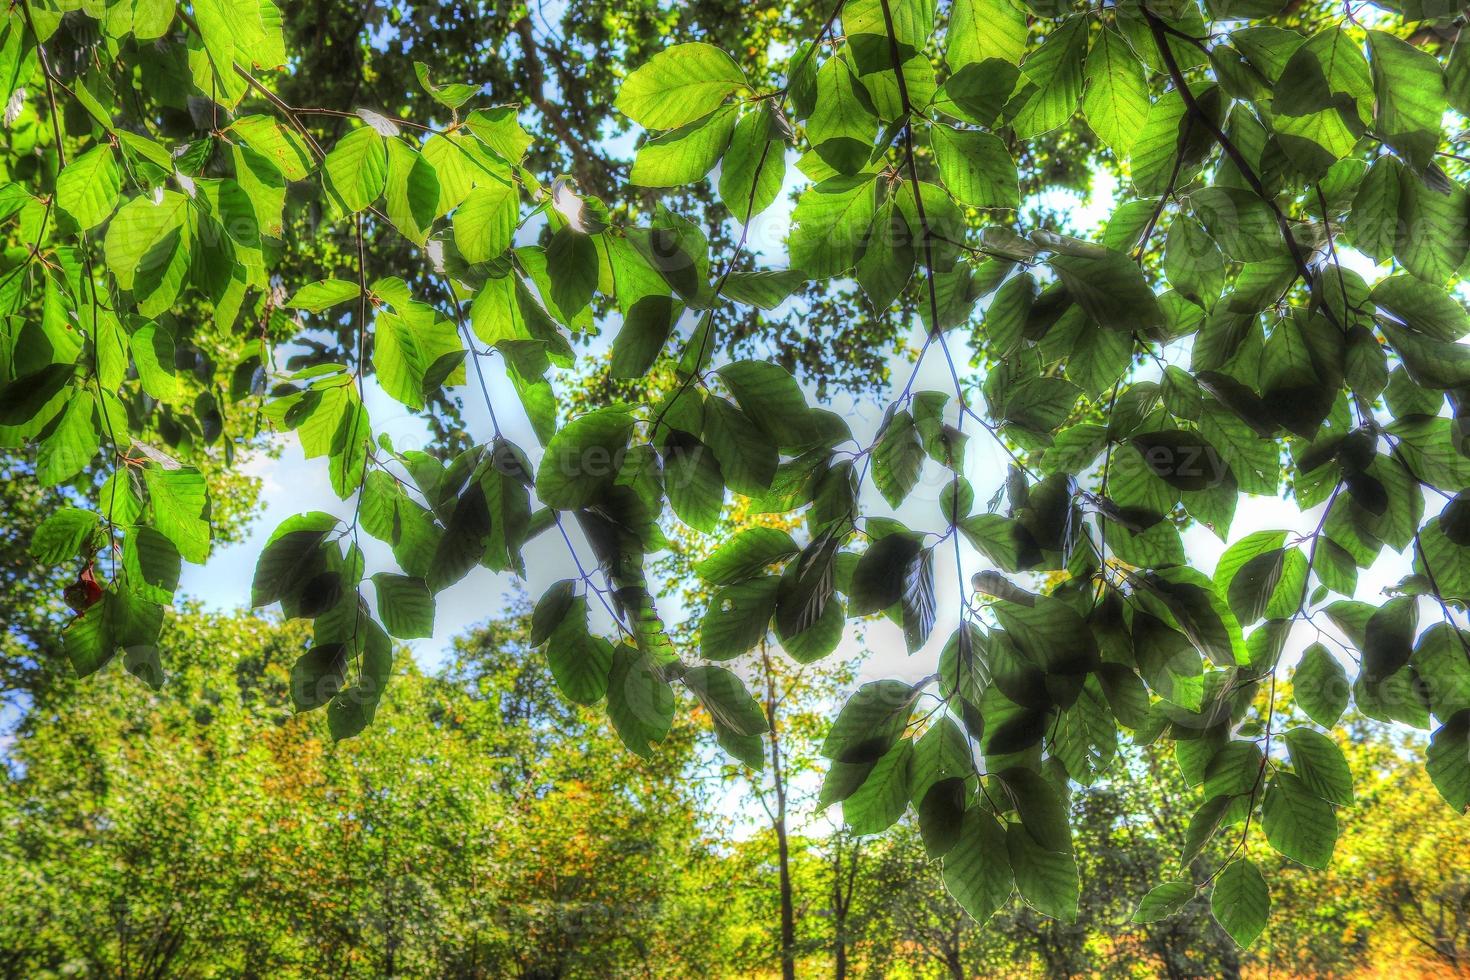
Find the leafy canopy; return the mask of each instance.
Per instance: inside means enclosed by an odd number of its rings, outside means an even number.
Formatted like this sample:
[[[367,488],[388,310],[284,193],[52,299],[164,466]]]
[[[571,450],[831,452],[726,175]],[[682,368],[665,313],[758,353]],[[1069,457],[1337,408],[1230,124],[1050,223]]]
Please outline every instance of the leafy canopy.
[[[911,652],[942,650],[925,680],[865,683],[836,715],[822,750],[832,765],[823,794],[860,833],[882,832],[910,806],[954,896],[982,921],[1016,892],[1043,914],[1072,918],[1079,894],[1066,787],[1092,783],[1115,760],[1121,728],[1137,742],[1170,741],[1202,803],[1188,826],[1187,868],[1216,834],[1239,834],[1231,859],[1207,877],[1214,916],[1243,945],[1266,927],[1270,887],[1250,852],[1262,842],[1312,868],[1329,862],[1353,782],[1337,747],[1314,729],[1275,730],[1270,689],[1291,638],[1345,640],[1357,677],[1324,645],[1312,645],[1294,672],[1297,702],[1315,723],[1334,724],[1351,697],[1363,714],[1432,730],[1427,771],[1450,806],[1470,808],[1470,639],[1451,616],[1470,596],[1470,327],[1456,291],[1470,248],[1470,209],[1455,132],[1470,107],[1470,47],[1447,41],[1448,7],[1283,11],[1275,0],[1068,5],[1046,0],[849,0],[793,52],[784,83],[769,89],[715,44],[674,43],[626,72],[615,107],[646,131],[628,180],[675,207],[612,206],[525,166],[532,141],[515,106],[488,106],[475,84],[416,74],[439,114],[426,122],[364,109],[335,139],[269,89],[269,73],[290,60],[272,1],[81,5],[23,1],[7,14],[0,51],[9,122],[0,209],[9,233],[0,293],[0,441],[33,456],[36,480],[75,493],[34,531],[34,560],[78,568],[64,650],[82,676],[115,658],[152,685],[167,673],[155,645],[183,563],[208,559],[213,510],[201,464],[234,451],[223,422],[255,413],[323,463],[353,519],[302,513],[277,527],[257,563],[251,601],[312,622],[314,645],[296,666],[299,710],[323,709],[336,738],[369,726],[392,673],[393,639],[432,634],[436,595],[481,567],[527,575],[532,540],[570,549],[583,576],[555,584],[536,605],[533,630],[566,697],[605,708],[629,749],[652,755],[682,709],[698,702],[734,758],[751,759],[767,720],[728,661],[774,636],[803,663],[831,653],[847,616],[889,616]],[[820,289],[881,316],[912,313],[926,359],[949,366],[952,390],[915,390],[919,363],[866,443],[773,360],[720,358],[730,320]],[[674,647],[645,568],[675,522],[715,533],[734,494],[747,514],[798,517],[799,535],[751,527],[698,568],[714,587],[698,650]],[[1032,220],[1040,167],[1077,147],[1120,176],[1120,202],[1095,241]],[[484,396],[493,427],[457,453],[398,452],[364,403],[367,377],[408,410],[426,410],[449,391]],[[1179,529],[1197,522],[1226,540],[1241,495],[1287,491],[1317,518],[1313,532],[1260,531],[1231,542],[1212,576],[1188,565]],[[554,371],[587,364],[572,342],[616,321],[611,363],[626,395],[568,417]],[[315,277],[276,282],[304,199],[343,234],[348,247]],[[789,158],[803,177],[782,266],[755,267],[746,236],[784,187]],[[1014,464],[987,505],[969,481],[968,440],[996,440]],[[1413,569],[1378,606],[1356,600],[1358,575],[1387,554],[1403,554]],[[934,471],[947,474],[939,505],[904,523],[868,503],[868,483],[895,509]],[[393,233],[420,251],[416,269],[373,268],[363,244]],[[1197,895],[1193,881],[1164,883],[1143,899],[1140,918],[1167,916]],[[714,176],[722,211],[683,211],[677,194]],[[935,551],[953,546],[962,571],[955,594],[935,583]],[[519,409],[540,444],[515,446],[496,419]],[[361,532],[389,545],[397,568],[368,568]],[[521,404],[492,403],[486,373],[503,372]],[[943,601],[961,620],[949,638],[933,636]],[[739,229],[733,250],[711,249],[727,217]],[[342,328],[352,343],[322,346],[309,332]]]

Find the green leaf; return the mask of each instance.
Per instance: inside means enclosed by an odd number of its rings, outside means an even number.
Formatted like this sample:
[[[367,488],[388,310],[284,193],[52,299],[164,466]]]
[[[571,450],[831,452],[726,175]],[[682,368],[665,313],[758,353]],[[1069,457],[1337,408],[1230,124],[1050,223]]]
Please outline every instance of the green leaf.
[[[1260,780],[1264,766],[1262,750],[1255,742],[1241,739],[1235,739],[1227,742],[1212,755],[1205,771],[1203,788],[1206,799],[1221,796],[1242,796],[1250,794]]]
[[[252,114],[238,117],[230,124],[229,129],[242,137],[251,148],[267,159],[290,181],[305,180],[315,168],[315,162],[305,141],[295,130],[285,128],[268,115]]]
[[[1359,186],[1346,220],[1345,229],[1350,240],[1358,250],[1380,262],[1392,256],[1396,240],[1401,191],[1400,174],[1403,168],[1397,159],[1390,155],[1382,155],[1371,162]]]
[[[586,597],[560,593],[566,600],[565,607],[554,626],[547,627],[547,659],[558,688],[566,698],[578,704],[594,704],[607,693],[614,657],[614,648],[606,639],[588,632]],[[543,623],[553,617],[553,610],[547,609],[542,616]],[[542,614],[543,608],[539,603],[536,612]]]
[[[148,197],[136,197],[128,201],[109,222],[104,241],[104,253],[107,266],[122,289],[135,292],[140,301],[146,297],[156,297],[157,313],[167,308],[182,286],[187,262],[187,248],[183,243],[188,236],[189,198],[177,192],[162,190],[158,204]]]
[[[373,720],[377,706],[392,675],[393,663],[393,650],[391,640],[377,623],[366,617],[360,627],[366,635],[360,660],[359,678],[355,684],[337,694],[327,706],[328,726],[334,740],[352,737],[364,730]]]
[[[1463,39],[1457,36],[1444,69],[1447,98],[1451,106],[1462,115],[1470,114],[1470,36]]]
[[[1388,601],[1371,615],[1366,624],[1361,645],[1363,675],[1370,680],[1381,680],[1395,673],[1409,661],[1417,628],[1418,617],[1416,601],[1410,597],[1398,597]]]
[[[1061,600],[1048,596],[1038,596],[1030,606],[1004,601],[996,603],[993,609],[998,620],[1018,647],[1046,671],[1065,674],[1078,674],[1095,668],[1098,655],[1097,642],[1091,630],[1077,612]]]
[[[324,565],[319,554],[328,534],[338,527],[338,519],[321,511],[288,517],[270,536],[257,559],[251,593],[251,606],[260,607],[279,601],[289,602]]]
[[[1470,204],[1464,187],[1452,180],[1447,188],[1432,187],[1408,168],[1399,171],[1398,215],[1393,225],[1397,233],[1394,239],[1393,255],[1410,273],[1427,282],[1442,286],[1458,269],[1470,250]]]
[[[475,109],[465,120],[467,126],[474,135],[504,161],[513,165],[520,165],[533,139],[523,129],[518,119],[516,106],[500,106],[487,109]]]
[[[1366,122],[1373,92],[1370,69],[1361,49],[1361,43],[1339,27],[1333,26],[1320,31],[1295,49],[1281,71],[1272,107],[1274,112],[1290,116],[1303,116],[1342,106],[1360,123]]]
[[[254,0],[243,3],[228,3],[223,0],[204,0],[195,5],[195,15],[205,36],[222,33],[228,38],[229,57],[214,57],[219,48],[207,41],[215,69],[223,81],[231,60],[243,67],[278,67],[287,62],[280,16],[274,5]]]
[[[874,484],[890,505],[896,508],[901,505],[918,481],[925,454],[911,415],[906,409],[893,414],[880,433],[873,455],[873,474]]]
[[[879,758],[860,787],[843,801],[843,817],[851,833],[861,835],[881,833],[903,816],[909,800],[912,774],[913,744],[910,739],[901,739]]]
[[[1017,889],[1026,902],[1043,914],[1068,922],[1076,921],[1080,883],[1075,859],[1070,849],[1052,850],[1042,846],[1022,825],[1010,824],[1006,831],[1006,846]]]
[[[328,197],[344,214],[353,214],[366,208],[382,195],[386,185],[388,170],[388,151],[382,136],[370,127],[365,126],[353,130],[340,140],[326,156],[323,165],[323,181]]]
[[[1231,471],[1230,465],[1216,448],[1200,433],[1183,430],[1161,430],[1132,436],[1131,442],[1139,452],[1151,472],[1179,490],[1198,491],[1209,489],[1220,484]]]
[[[1367,37],[1371,60],[1374,93],[1376,97],[1374,126],[1376,135],[1400,152],[1413,168],[1422,170],[1430,165],[1439,142],[1441,121],[1447,101],[1444,79],[1438,62],[1433,56],[1390,34],[1376,30],[1368,30]]]
[[[205,481],[201,473],[193,468],[165,469],[158,465],[148,465],[143,472],[156,529],[172,541],[186,560],[202,565],[207,558],[210,545],[209,499]]]
[[[1270,909],[1269,889],[1257,866],[1250,859],[1240,858],[1227,865],[1216,878],[1211,897],[1211,910],[1217,921],[1238,946],[1247,947],[1254,943],[1266,926]]]
[[[1126,157],[1134,142],[1145,127],[1150,105],[1142,64],[1121,35],[1111,28],[1104,28],[1093,42],[1085,63],[1085,92],[1083,98],[1083,111],[1090,127],[1120,160]]]
[[[1025,53],[1028,32],[1026,14],[1019,6],[1007,0],[955,0],[950,12],[950,21],[945,34],[946,42],[945,59],[955,73],[965,66],[994,58],[1018,65]],[[988,916],[973,916],[983,922]]]
[[[943,859],[943,877],[947,890],[972,918],[982,925],[1007,902],[1014,889],[1014,883],[1007,846],[1007,834],[993,815],[978,806],[965,811],[958,840]]]
[[[831,655],[836,649],[844,634],[846,615],[844,603],[834,596],[829,596],[814,621],[803,625],[799,632],[788,632],[782,619],[776,619],[777,634],[786,653],[795,661],[802,664],[812,663]]]
[[[1275,218],[1267,204],[1252,192],[1242,188],[1222,186],[1204,187],[1191,193],[1188,200],[1195,215],[1227,256],[1237,261],[1250,262],[1269,260],[1285,252],[1285,245]]]
[[[1347,706],[1350,688],[1345,669],[1321,643],[1314,643],[1304,651],[1301,661],[1292,676],[1293,695],[1298,705],[1309,718],[1326,729],[1335,726]]]
[[[82,548],[99,524],[100,518],[96,513],[73,507],[63,507],[48,516],[33,532],[29,549],[30,556],[43,565],[57,565],[80,556]]]
[[[267,158],[253,149],[237,143],[231,149],[235,180],[248,199],[260,234],[279,239],[283,233],[283,211],[286,195],[286,180],[280,170]]]
[[[105,595],[65,626],[61,634],[63,648],[78,677],[86,677],[98,670],[114,656],[116,647],[112,637],[108,614],[108,605]]]
[[[1004,571],[1015,572],[1034,567],[1042,561],[1040,547],[1030,532],[1017,521],[995,514],[978,514],[960,521],[960,530],[968,542]]]
[[[416,77],[421,87],[436,101],[452,110],[457,109],[479,93],[482,86],[463,83],[451,83],[436,85],[431,82],[429,68],[425,63],[415,61],[414,68]]]
[[[863,684],[846,702],[822,742],[820,752],[823,757],[846,763],[875,763],[896,743],[907,725],[910,713],[917,695],[912,686],[896,680],[880,680]]]
[[[1025,99],[1013,121],[1017,135],[1023,139],[1039,136],[1068,123],[1076,109],[1084,84],[1083,67],[1088,37],[1088,19],[1083,16],[1073,16],[1064,21],[1047,35],[1039,46],[1031,51],[1021,63],[1023,78],[1032,84],[1018,99]]]
[[[117,206],[120,198],[121,174],[112,148],[107,145],[98,145],[70,161],[56,178],[56,205],[74,220],[81,231],[89,231],[110,217]]]
[[[360,295],[359,283],[334,279],[325,279],[300,287],[285,304],[288,308],[304,309],[309,312],[318,313],[331,307],[356,298]]]
[[[712,532],[718,524],[724,501],[724,483],[719,464],[710,450],[695,437],[681,432],[675,432],[664,446],[664,489],[674,513],[686,524],[704,532]]]
[[[1252,558],[1244,564],[1232,578],[1227,595],[1231,610],[1242,624],[1251,624],[1264,616],[1267,608],[1282,582],[1287,550],[1276,549]],[[1300,595],[1300,587],[1295,592]]]
[[[104,666],[119,650],[123,650],[126,668],[156,689],[163,681],[156,646],[163,622],[163,606],[126,591],[107,591],[82,614],[68,624],[62,631],[63,647],[78,677],[88,676]]]
[[[767,718],[759,703],[751,696],[743,682],[734,674],[724,668],[713,666],[697,666],[688,670],[682,678],[684,684],[701,702],[720,731],[743,737],[758,736],[770,730]]]
[[[455,211],[453,221],[455,244],[467,262],[474,263],[486,262],[503,254],[512,244],[519,217],[517,191],[513,184],[492,179],[479,184],[468,194]]]
[[[800,550],[787,531],[771,527],[754,527],[743,531],[722,545],[708,558],[695,564],[694,569],[701,578],[712,585],[729,585],[761,574],[768,566],[796,555]]]
[[[1219,558],[1213,579],[1217,593],[1228,593],[1235,578],[1246,565],[1254,559],[1281,550],[1288,532],[1279,530],[1262,530],[1253,532],[1230,545]]]
[[[730,144],[735,129],[738,106],[725,104],[706,116],[650,140],[639,147],[629,177],[631,184],[647,187],[675,187],[699,181],[714,168]]]
[[[853,613],[860,615],[867,615],[887,610],[903,598],[905,581],[910,566],[917,561],[923,546],[917,535],[892,533],[878,539],[863,553],[854,571],[850,591]]]
[[[717,373],[735,397],[744,413],[782,449],[802,449],[819,440],[822,434],[801,390],[794,378],[784,367],[772,362],[745,360],[729,363],[719,368]]]
[[[930,128],[930,137],[941,179],[948,190],[962,203],[981,208],[1017,209],[1021,204],[1015,164],[1003,142],[993,134],[971,130],[963,130],[937,123]]]
[[[533,608],[529,641],[532,646],[539,646],[547,641],[572,612],[575,607],[575,597],[576,580],[564,579],[555,583],[546,590]],[[585,604],[582,617],[585,620]]]
[[[96,458],[102,433],[96,419],[96,403],[89,393],[79,391],[77,396],[68,399],[59,418],[41,443],[37,456],[35,474],[38,483],[43,486],[53,486],[71,480]]]
[[[769,101],[763,101],[752,111],[747,112],[740,117],[722,161],[718,187],[721,200],[739,222],[744,223],[765,210],[777,199],[783,185],[786,167],[784,121],[778,114],[779,110]],[[726,281],[726,295],[736,298],[729,290],[730,282]]]
[[[560,229],[552,237],[546,251],[546,271],[551,283],[551,299],[567,322],[588,306],[597,287],[599,264],[597,249],[591,238],[568,226]]]
[[[948,717],[941,717],[915,742],[911,766],[911,799],[915,804],[926,852],[932,858],[942,857],[952,849],[961,836],[968,793],[965,782],[974,772],[976,766],[968,738],[958,724]]]
[[[1164,318],[1156,297],[1143,278],[1138,266],[1121,252],[1085,244],[1069,248],[1068,254],[1055,254],[1048,261],[1074,301],[1094,320],[1104,328],[1129,332],[1138,331],[1149,333],[1162,327]]]
[[[1001,773],[1000,778],[1020,817],[1021,824],[1038,845],[1048,850],[1071,852],[1071,835],[1065,802],[1053,784],[1032,769],[1010,768]]]
[[[1070,777],[1083,785],[1092,785],[1111,765],[1117,753],[1117,723],[1109,708],[1101,683],[1095,678],[1089,676],[1075,702],[1063,710],[1056,724],[1051,740],[1052,752],[1062,763]]]
[[[1433,733],[1427,753],[1426,770],[1436,788],[1448,804],[1461,814],[1470,811],[1470,709],[1458,713]]]
[[[379,571],[371,577],[377,590],[378,611],[384,627],[390,635],[402,639],[431,637],[434,631],[435,601],[423,579]]]
[[[1422,634],[1414,651],[1412,662],[1426,690],[1432,711],[1440,720],[1447,720],[1470,706],[1470,636],[1446,623],[1436,623]]]
[[[398,138],[387,140],[386,177],[384,187],[386,211],[389,220],[408,240],[422,247],[426,242],[429,228],[436,217],[440,192],[440,180],[431,162],[420,152]]]
[[[778,469],[779,453],[772,440],[747,415],[724,398],[712,397],[705,401],[703,442],[716,454],[726,484],[734,491],[750,497],[760,497],[770,490]]]
[[[1352,775],[1340,748],[1330,739],[1318,732],[1304,728],[1294,728],[1286,733],[1284,737],[1295,772],[1306,789],[1327,802],[1348,806],[1353,804],[1353,784]]]
[[[832,57],[816,73],[816,101],[806,125],[807,138],[818,158],[839,175],[854,175],[866,167],[873,152],[874,135],[878,127],[878,119],[870,95],[845,58]]]
[[[1470,385],[1470,350],[1463,344],[1442,342],[1428,339],[1386,318],[1378,318],[1379,327],[1402,361],[1409,377],[1417,384],[1430,389],[1455,389]]]
[[[728,660],[746,653],[762,641],[769,631],[771,619],[775,612],[780,577],[765,576],[751,581],[737,582],[720,589],[713,596],[701,624],[701,656],[713,660]]]
[[[890,200],[880,208],[870,230],[869,236],[857,264],[856,275],[874,311],[884,311],[889,308],[912,277],[915,264],[915,253],[909,228],[901,210],[895,208]]]
[[[790,260],[793,266],[812,278],[830,278],[849,270],[857,261],[859,248],[864,242],[876,210],[876,183],[871,174],[853,177],[833,177],[809,188],[801,194],[792,216],[793,227],[789,243]]]
[[[1275,849],[1287,857],[1309,867],[1324,869],[1330,864],[1338,833],[1337,823],[1332,805],[1312,793],[1297,776],[1287,772],[1278,772],[1267,785],[1262,811],[1262,825],[1268,840]]]
[[[1191,711],[1198,711],[1203,701],[1203,667],[1199,653],[1183,634],[1166,626],[1163,622],[1147,614],[1136,614],[1133,621],[1133,636],[1139,672],[1152,690],[1167,701]]]
[[[123,552],[124,581],[127,588],[149,601],[164,604],[171,603],[179,582],[181,570],[181,557],[176,547],[169,539],[152,528],[144,526],[128,529]]]
[[[1188,869],[1215,835],[1228,812],[1237,808],[1237,798],[1230,796],[1216,796],[1208,799],[1192,816],[1186,830],[1184,846],[1181,853],[1180,870]],[[1207,739],[1198,739],[1195,744],[1208,744]],[[1176,749],[1191,743],[1178,741]]]
[[[675,702],[673,690],[649,656],[624,644],[614,648],[607,692],[607,711],[614,728],[627,748],[645,759],[652,757],[654,747],[666,737],[672,724]]]
[[[1461,303],[1447,292],[1426,287],[1422,281],[1406,275],[1396,275],[1381,280],[1372,287],[1370,299],[1379,308],[1387,311],[1414,331],[1436,340],[1447,342],[1457,342],[1470,332],[1470,319]]]
[[[579,416],[558,430],[548,443],[536,475],[535,487],[537,496],[544,505],[560,510],[576,510],[593,503],[612,483],[620,467],[634,424],[633,416],[616,408],[604,408]]]
[[[1141,901],[1132,918],[1132,923],[1145,924],[1162,920],[1177,913],[1194,898],[1197,893],[1196,885],[1190,880],[1176,880],[1163,883],[1147,893]]]
[[[439,388],[451,371],[460,366],[464,351],[456,326],[433,311],[415,310],[401,315],[380,310],[375,323],[373,361],[379,383],[385,392],[409,408],[423,408],[428,395]]]
[[[59,396],[67,387],[76,367],[69,363],[51,363],[37,370],[22,374],[0,387],[0,427],[25,427],[34,422],[37,431],[60,409]]]
[[[660,51],[626,78],[619,90],[615,103],[616,108],[640,125],[650,129],[673,129],[713,112],[728,96],[746,85],[744,73],[729,55],[713,45],[700,41],[673,45]]]
[[[1199,423],[1199,434],[1227,466],[1229,475],[1234,477],[1242,493],[1273,495],[1277,492],[1280,475],[1280,454],[1278,442],[1264,438],[1230,410],[1208,402],[1203,407]],[[1201,466],[1197,472],[1205,477],[1209,471]],[[1213,480],[1218,484],[1224,480],[1223,476]]]
[[[329,703],[345,685],[345,674],[347,666],[346,647],[340,643],[313,647],[299,657],[292,666],[290,678],[290,692],[293,708],[299,712],[313,710]]]
[[[1179,153],[1181,132],[1185,124],[1186,109],[1177,91],[1170,89],[1162,94],[1150,107],[1146,123],[1135,140],[1131,150],[1130,166],[1133,184],[1139,194],[1160,196],[1167,188]]]
[[[774,309],[784,302],[807,281],[806,275],[799,270],[766,270],[754,272],[732,272],[726,280],[722,295],[736,302],[754,306],[767,310]]]
[[[683,310],[682,305],[669,296],[655,294],[640,297],[628,312],[613,344],[610,371],[614,378],[637,378],[645,376],[662,351]]]
[[[1170,283],[1184,296],[1207,310],[1212,309],[1219,297],[1225,283],[1225,262],[1218,246],[1199,223],[1188,215],[1180,214],[1171,223],[1166,241],[1165,254],[1165,269]]]

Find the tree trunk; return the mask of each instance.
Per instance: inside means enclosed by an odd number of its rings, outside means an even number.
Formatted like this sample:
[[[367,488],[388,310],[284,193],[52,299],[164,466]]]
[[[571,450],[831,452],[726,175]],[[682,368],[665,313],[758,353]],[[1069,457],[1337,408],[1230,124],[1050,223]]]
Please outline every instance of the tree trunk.
[[[945,963],[951,980],[965,980],[966,974],[957,948],[950,947],[945,950]]]
[[[773,824],[777,839],[780,904],[780,955],[783,980],[795,980],[795,940],[793,891],[791,882],[786,818],[787,806],[782,757],[778,738],[776,713],[777,701],[774,676],[767,649],[762,645],[762,658],[766,676],[766,708],[769,724],[768,743],[776,805]]]
[[[837,832],[831,838],[833,850],[833,874],[831,896],[831,908],[834,931],[834,975],[837,980],[846,980],[848,970],[849,920],[861,846],[860,840],[853,839],[846,855],[847,865],[844,869],[843,833]]]

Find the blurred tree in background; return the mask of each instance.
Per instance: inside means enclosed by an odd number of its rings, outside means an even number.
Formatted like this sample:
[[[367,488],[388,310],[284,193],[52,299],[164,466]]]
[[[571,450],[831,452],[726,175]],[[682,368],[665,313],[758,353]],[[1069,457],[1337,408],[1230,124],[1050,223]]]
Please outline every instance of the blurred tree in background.
[[[732,815],[751,806],[740,781],[722,776],[712,741],[686,725],[651,762],[627,754],[600,713],[556,698],[545,662],[527,647],[525,617],[492,621],[455,642],[451,663],[427,676],[405,656],[378,723],[361,738],[332,745],[320,718],[291,712],[290,666],[309,641],[302,626],[192,610],[171,619],[164,643],[179,680],[152,694],[118,670],[22,717],[7,749],[0,812],[0,977],[323,976],[602,977],[778,976],[782,968],[774,827]],[[1178,862],[1182,819],[1198,800],[1166,752],[1127,749],[1112,775],[1072,796],[1084,885],[1076,923],[1048,919],[1017,902],[981,928],[952,901],[910,822],[879,838],[852,838],[824,820],[799,818],[789,834],[797,976],[877,977],[1110,976],[1350,975],[1376,969],[1398,975],[1450,975],[1465,965],[1470,829],[1442,806],[1422,770],[1422,739],[1386,736],[1380,723],[1350,717],[1341,740],[1361,788],[1357,806],[1344,811],[1341,860],[1326,874],[1273,865],[1275,914],[1264,942],[1238,951],[1199,900],[1165,922],[1132,924],[1137,895]],[[787,736],[798,758],[820,733],[797,726]]]

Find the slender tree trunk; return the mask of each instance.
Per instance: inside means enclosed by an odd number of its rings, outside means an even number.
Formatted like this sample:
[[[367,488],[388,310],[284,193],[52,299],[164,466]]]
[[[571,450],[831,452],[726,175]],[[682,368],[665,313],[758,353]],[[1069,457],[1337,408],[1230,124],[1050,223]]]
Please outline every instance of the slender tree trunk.
[[[837,859],[834,868],[833,895],[832,907],[834,934],[834,980],[846,980],[848,967],[847,918],[849,904],[844,898],[842,890],[842,868],[840,842],[838,840]]]
[[[766,676],[766,710],[769,724],[768,743],[776,805],[773,823],[777,839],[781,922],[780,927],[780,954],[783,980],[795,980],[795,943],[794,906],[786,818],[787,806],[782,757],[778,737],[776,712],[777,700],[774,675],[766,647],[762,644],[762,660]]]
[[[945,962],[951,980],[965,980],[966,974],[959,955],[959,950],[953,947],[945,949]]]
[[[847,855],[847,866],[844,870],[842,845],[843,837],[840,832],[832,836],[834,857],[831,908],[834,927],[834,980],[846,980],[848,969],[848,925],[861,845],[855,838]]]

